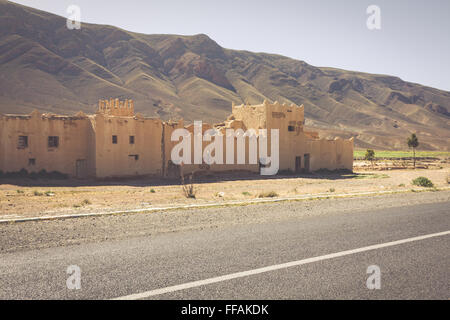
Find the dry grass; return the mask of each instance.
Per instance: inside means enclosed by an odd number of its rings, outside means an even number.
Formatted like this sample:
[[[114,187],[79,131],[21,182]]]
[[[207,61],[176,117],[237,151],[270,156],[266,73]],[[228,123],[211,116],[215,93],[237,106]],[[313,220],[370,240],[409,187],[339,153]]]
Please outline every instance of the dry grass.
[[[280,195],[277,192],[273,191],[269,191],[267,192],[263,192],[258,195],[258,198],[272,198],[277,197]]]
[[[183,192],[186,198],[195,199],[197,191],[193,183],[193,174],[190,174],[188,183],[186,185],[185,179],[183,174],[181,174],[181,183]]]

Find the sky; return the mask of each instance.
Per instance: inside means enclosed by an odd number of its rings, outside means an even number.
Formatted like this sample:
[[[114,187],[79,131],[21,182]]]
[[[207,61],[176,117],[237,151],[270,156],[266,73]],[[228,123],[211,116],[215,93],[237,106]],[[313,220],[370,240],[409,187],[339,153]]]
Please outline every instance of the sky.
[[[404,80],[450,91],[450,0],[308,0],[170,0],[130,0],[122,1],[100,0],[13,0],[18,3],[67,17],[67,9],[71,4],[80,7],[82,22],[112,25],[131,31],[149,34],[179,34],[183,35],[206,34],[224,48],[279,54],[304,61],[315,66],[332,67],[355,71],[398,76]],[[372,4],[379,8],[379,19],[373,20],[373,10],[368,15],[367,10]],[[369,29],[367,25],[368,18],[373,26],[379,22],[379,29]]]

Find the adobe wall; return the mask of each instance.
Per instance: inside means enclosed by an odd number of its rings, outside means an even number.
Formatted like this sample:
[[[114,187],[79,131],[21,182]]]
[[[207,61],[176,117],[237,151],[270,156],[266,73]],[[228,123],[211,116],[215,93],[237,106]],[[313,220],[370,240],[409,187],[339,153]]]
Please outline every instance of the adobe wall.
[[[72,117],[42,115],[36,112],[26,116],[0,116],[0,171],[11,172],[26,169],[30,172],[43,170],[56,171],[77,177],[82,172],[84,177],[96,177],[100,178],[150,175],[179,178],[180,168],[171,162],[171,149],[180,142],[171,140],[172,133],[177,129],[186,128],[189,132],[194,133],[194,125],[185,126],[183,121],[163,122],[159,119],[145,118],[140,114],[134,115],[134,107],[132,99],[121,102],[117,99],[100,100],[97,114],[88,116],[80,113]],[[183,166],[183,173],[197,172],[246,171],[259,172],[259,164],[249,164],[249,138],[245,139],[245,164],[237,164],[237,137],[234,144],[234,164],[230,165],[226,164],[227,154],[226,130],[231,128],[246,131],[253,128],[258,134],[259,129],[267,129],[268,153],[271,157],[270,129],[279,129],[279,170],[301,171],[307,169],[306,162],[309,157],[309,171],[324,169],[353,169],[353,139],[348,140],[336,139],[332,141],[318,138],[317,132],[304,132],[304,106],[265,102],[260,105],[233,105],[231,114],[225,122],[214,127],[223,134],[223,164],[201,165],[192,164]],[[59,136],[59,144],[58,148],[48,148],[48,136]],[[18,136],[28,136],[28,145],[25,149],[18,147]],[[190,162],[194,164],[194,136],[191,140],[192,153]],[[208,124],[203,124],[202,133],[214,126]],[[204,149],[212,142],[202,141],[202,156]],[[80,169],[79,162],[84,160],[84,165]],[[113,143],[113,136],[117,136],[117,143]],[[134,143],[130,143],[130,136],[134,136]],[[36,163],[31,164],[29,159],[35,159]]]
[[[270,137],[270,129],[279,129],[279,151],[280,171],[286,170],[293,171],[314,171],[322,169],[336,170],[337,169],[345,169],[352,170],[353,166],[353,139],[347,140],[337,139],[332,141],[320,139],[317,132],[304,132],[304,106],[281,104],[277,102],[271,103],[264,101],[262,105],[252,106],[243,105],[239,106],[233,106],[233,114],[229,118],[241,120],[246,128],[266,128],[268,133],[268,153],[271,154]],[[307,161],[306,157],[309,157],[309,168],[305,165]]]
[[[310,165],[311,171],[316,171],[322,169],[334,170],[345,169],[352,171],[353,167],[353,139],[347,140],[340,139],[330,140],[321,139],[319,140],[306,140],[306,153],[310,153]]]
[[[214,127],[220,132],[222,136],[223,151],[222,164],[215,163],[210,165],[204,164],[194,164],[194,125],[192,124],[185,127],[192,135],[191,142],[191,148],[192,152],[191,157],[191,165],[183,165],[183,172],[186,174],[198,172],[206,173],[209,172],[241,172],[243,171],[257,173],[259,172],[259,164],[249,164],[249,145],[248,138],[245,138],[245,164],[238,164],[237,147],[238,149],[237,138],[234,138],[234,146],[233,153],[234,157],[233,164],[226,164],[227,158],[227,152],[231,152],[227,148],[226,133],[226,129],[232,129],[236,130],[241,129],[246,131],[242,121],[231,120],[219,127]],[[202,159],[206,147],[213,142],[214,136],[211,141],[202,141]],[[210,124],[203,123],[202,132],[202,137],[206,131],[213,128],[214,126]]]
[[[114,177],[121,177],[145,175],[151,175],[162,176],[162,136],[163,124],[160,119],[145,118],[140,116],[130,117],[118,117],[99,113],[92,119],[95,129],[96,153],[95,152],[96,170],[96,176],[99,178]],[[117,143],[113,144],[112,135],[117,136]],[[134,144],[130,144],[130,136],[134,136]]]
[[[296,167],[295,166],[296,157],[303,157],[305,150],[305,143],[306,137],[303,131],[304,119],[304,106],[289,105],[283,104],[276,102],[272,104],[266,103],[267,121],[267,129],[279,129],[279,146],[280,166],[280,170],[286,170],[295,171]]]
[[[180,178],[180,171],[179,167],[173,164],[171,160],[171,151],[174,146],[179,143],[176,141],[172,143],[171,138],[172,134],[175,130],[184,128],[184,124],[183,119],[179,121],[171,121],[163,123],[163,137],[161,137],[162,141],[161,145],[163,158],[162,161],[163,165],[162,169],[162,173],[163,177],[176,178]]]
[[[38,172],[44,169],[49,172],[56,171],[72,176],[76,175],[77,160],[86,160],[85,173],[92,175],[94,174],[93,169],[96,165],[89,159],[92,159],[93,146],[91,142],[93,139],[93,132],[88,117],[84,115],[71,117],[67,117],[47,115],[42,115],[34,111],[31,115],[23,116],[13,116],[9,115],[0,117],[0,169],[4,172],[15,172],[25,169],[29,172]],[[59,137],[59,143],[58,147],[49,148],[48,141],[48,136],[55,136]],[[19,136],[28,136],[28,146],[21,149],[18,145]],[[32,164],[30,159],[35,159],[35,164]]]

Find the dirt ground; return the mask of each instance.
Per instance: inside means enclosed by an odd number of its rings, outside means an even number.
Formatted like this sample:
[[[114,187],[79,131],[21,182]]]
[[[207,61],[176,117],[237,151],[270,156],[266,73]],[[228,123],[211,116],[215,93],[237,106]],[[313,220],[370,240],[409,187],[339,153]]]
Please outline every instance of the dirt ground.
[[[196,204],[234,200],[254,199],[271,192],[280,197],[322,193],[338,194],[356,192],[391,190],[409,190],[416,187],[411,184],[413,179],[422,176],[429,178],[437,189],[450,186],[450,164],[446,162],[433,163],[426,169],[405,169],[381,162],[373,168],[370,163],[360,161],[355,163],[354,173],[335,174],[331,173],[279,176],[264,178],[256,175],[236,177],[223,175],[213,179],[194,180],[196,199],[186,198],[178,181],[127,180],[111,182],[89,181],[34,181],[30,180],[10,181],[0,185],[0,219],[23,217],[123,210],[139,209],[163,205]]]

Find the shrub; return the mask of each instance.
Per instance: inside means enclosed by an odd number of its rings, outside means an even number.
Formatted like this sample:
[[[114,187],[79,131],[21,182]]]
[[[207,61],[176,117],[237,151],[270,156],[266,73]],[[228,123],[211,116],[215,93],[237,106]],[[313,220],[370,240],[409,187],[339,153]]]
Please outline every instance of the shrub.
[[[90,205],[91,203],[91,201],[87,199],[85,199],[84,201],[83,199],[82,205]]]
[[[151,188],[150,193],[156,193],[156,192],[153,188],[152,190]]]
[[[413,185],[424,187],[428,187],[430,188],[434,186],[432,182],[428,178],[424,177],[419,177],[415,179],[412,182]]]
[[[181,181],[183,192],[186,198],[196,199],[196,192],[197,192],[192,181],[193,175],[194,174],[189,175],[189,182],[187,185],[185,182],[184,176],[185,175],[181,174]]]
[[[375,154],[374,150],[370,149],[367,149],[367,150],[365,154],[364,159],[370,161],[372,166],[373,169],[373,166],[375,158]]]
[[[335,192],[335,188],[330,188],[329,191],[330,192],[332,193]]]
[[[20,194],[24,194],[24,191],[22,190],[17,190],[17,193]]]
[[[43,196],[43,193],[36,190],[33,192],[34,196]]]
[[[258,197],[261,198],[271,198],[280,196],[274,191],[271,191],[269,192],[264,192],[259,194]]]
[[[245,196],[250,196],[252,195],[248,192],[246,191],[241,193]]]

